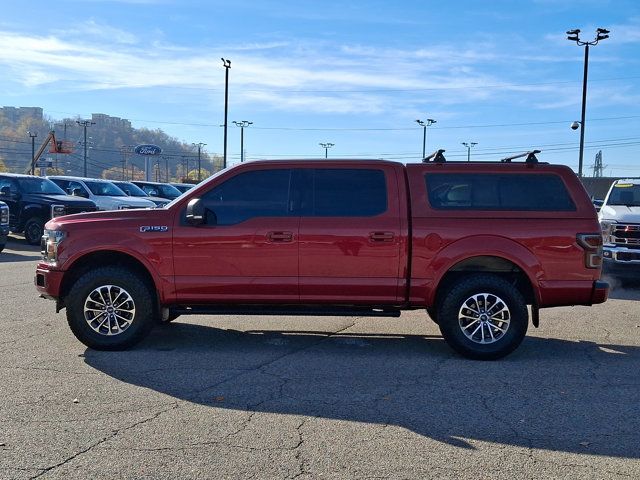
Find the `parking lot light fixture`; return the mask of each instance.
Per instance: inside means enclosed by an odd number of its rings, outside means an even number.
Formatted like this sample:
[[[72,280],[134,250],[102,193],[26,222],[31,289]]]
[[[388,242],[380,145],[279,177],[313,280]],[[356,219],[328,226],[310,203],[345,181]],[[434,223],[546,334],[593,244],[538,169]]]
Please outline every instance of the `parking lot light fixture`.
[[[328,149],[334,146],[334,144],[332,143],[326,142],[328,143],[319,143],[320,146],[325,149],[325,159],[329,158],[328,157]]]
[[[428,127],[438,122],[435,121],[437,120],[431,119],[430,118],[425,121],[418,119],[414,121],[423,127],[423,142],[422,155],[422,159],[424,159],[426,155],[426,147],[427,127]]]
[[[580,130],[579,164],[578,167],[578,176],[582,177],[583,164],[584,146],[585,121],[586,109],[587,82],[588,72],[589,47],[597,45],[601,41],[609,38],[609,30],[602,28],[597,28],[594,40],[590,41],[584,41],[580,39],[580,29],[575,29],[567,31],[567,40],[574,42],[579,46],[585,46],[583,80],[582,100],[581,111],[581,121],[579,122]]]
[[[243,120],[239,122],[237,121],[233,121],[232,123],[241,128],[241,163],[245,162],[244,161],[244,142],[243,138],[244,138],[243,132],[245,127],[249,127],[248,126],[253,124],[253,122],[244,120]]]
[[[471,148],[473,148],[476,144],[477,146],[477,142],[461,142],[461,144],[467,148],[467,161],[470,162],[470,154]]]

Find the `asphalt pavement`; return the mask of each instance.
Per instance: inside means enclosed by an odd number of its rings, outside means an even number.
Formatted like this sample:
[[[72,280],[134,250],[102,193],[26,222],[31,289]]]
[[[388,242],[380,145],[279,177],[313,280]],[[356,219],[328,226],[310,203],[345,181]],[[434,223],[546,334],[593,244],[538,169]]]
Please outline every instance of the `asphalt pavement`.
[[[189,316],[156,328],[142,344],[127,352],[100,352],[87,349],[69,332],[64,310],[56,315],[53,302],[39,298],[32,283],[39,250],[13,237],[0,257],[0,478],[75,478],[374,479],[479,479],[640,479],[640,285],[616,285],[610,300],[603,305],[542,310],[540,329],[531,328],[519,350],[497,362],[469,361],[451,352],[424,311],[408,312],[398,319],[322,317]]]

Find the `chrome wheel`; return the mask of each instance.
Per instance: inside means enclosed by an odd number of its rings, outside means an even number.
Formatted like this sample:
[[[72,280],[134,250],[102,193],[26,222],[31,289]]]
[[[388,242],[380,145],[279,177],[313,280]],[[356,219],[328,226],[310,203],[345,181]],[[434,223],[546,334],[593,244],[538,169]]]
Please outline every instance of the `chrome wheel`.
[[[458,320],[459,326],[465,336],[470,340],[476,343],[483,344],[491,344],[501,339],[506,333],[509,328],[511,318],[511,314],[507,305],[501,298],[496,295],[488,293],[481,293],[470,296],[463,302],[458,314]]]
[[[104,285],[94,289],[87,297],[84,303],[84,318],[92,330],[101,335],[110,336],[114,336],[122,333],[128,329],[134,320],[136,311],[133,299],[129,293],[121,287],[114,285]]]

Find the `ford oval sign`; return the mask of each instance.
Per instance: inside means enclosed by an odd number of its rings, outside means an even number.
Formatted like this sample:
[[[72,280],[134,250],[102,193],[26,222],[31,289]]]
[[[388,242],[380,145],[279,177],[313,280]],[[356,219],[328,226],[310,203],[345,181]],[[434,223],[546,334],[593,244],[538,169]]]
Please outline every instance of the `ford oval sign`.
[[[157,155],[161,154],[162,150],[159,146],[148,144],[142,144],[144,145],[139,145],[135,147],[135,153],[139,155]]]

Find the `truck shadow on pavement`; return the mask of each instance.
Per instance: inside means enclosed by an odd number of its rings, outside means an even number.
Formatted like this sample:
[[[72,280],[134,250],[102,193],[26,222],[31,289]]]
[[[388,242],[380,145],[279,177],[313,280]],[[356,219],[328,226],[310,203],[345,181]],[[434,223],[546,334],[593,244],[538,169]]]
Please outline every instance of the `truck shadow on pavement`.
[[[5,249],[0,254],[0,263],[21,262],[38,260],[42,258],[40,252],[40,246],[28,245],[23,239],[19,239],[9,236],[7,242]]]
[[[422,336],[312,331],[226,330],[184,323],[175,323],[157,328],[137,349],[124,352],[85,351],[85,363],[118,380],[212,408],[315,417],[402,427],[417,434],[473,452],[475,440],[522,447],[524,456],[531,448],[582,454],[640,458],[640,416],[636,413],[640,400],[640,350],[636,347],[528,337],[516,352],[500,361],[484,362],[466,360],[452,353],[439,336]]]

